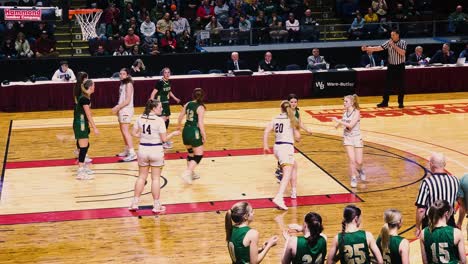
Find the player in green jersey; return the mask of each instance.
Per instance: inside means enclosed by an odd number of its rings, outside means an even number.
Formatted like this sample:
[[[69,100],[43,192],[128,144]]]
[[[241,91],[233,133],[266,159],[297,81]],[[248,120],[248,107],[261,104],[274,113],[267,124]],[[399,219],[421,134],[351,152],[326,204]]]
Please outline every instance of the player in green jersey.
[[[466,263],[464,239],[462,232],[458,229],[447,225],[447,221],[453,215],[453,210],[449,203],[444,200],[437,200],[430,208],[428,213],[429,221],[429,226],[423,229],[420,239],[422,260],[424,264],[431,263],[447,263],[451,264],[462,263]]]
[[[186,147],[188,152],[187,161],[187,168],[181,176],[186,183],[191,184],[193,179],[198,179],[199,177],[194,171],[195,167],[199,164],[203,157],[204,149],[203,144],[206,143],[206,135],[204,123],[204,117],[206,109],[203,101],[204,97],[204,91],[200,88],[195,88],[192,95],[193,100],[185,104],[178,118],[178,130],[180,130],[183,118],[186,117],[186,121],[182,133],[183,143]]]
[[[154,99],[159,101],[162,103],[163,109],[161,116],[165,122],[166,130],[169,126],[171,112],[170,109],[170,104],[169,100],[170,98],[174,99],[178,104],[182,101],[175,96],[172,90],[170,79],[171,73],[170,69],[167,67],[162,69],[163,77],[157,81],[151,94],[149,99]],[[166,149],[172,148],[172,142],[167,142],[162,146]]]
[[[320,215],[310,211],[305,217],[303,227],[296,224],[290,225],[289,228],[304,233],[304,236],[289,236],[289,233],[285,230],[284,235],[287,239],[282,259],[282,264],[287,264],[291,263],[296,264],[320,264],[324,263],[327,251],[327,247],[326,236],[321,233],[323,230],[322,219]]]
[[[82,85],[88,78],[88,74],[85,72],[78,72],[76,76],[77,80],[73,88],[73,95],[74,103],[77,104],[78,102],[78,98],[87,90],[82,90]],[[74,151],[75,156],[78,160],[79,152],[79,148],[78,141],[76,141],[76,148]],[[85,163],[90,163],[93,161],[92,160],[87,154],[85,158]]]
[[[402,224],[402,219],[401,212],[395,209],[387,209],[384,214],[384,219],[385,223],[382,228],[379,236],[376,242],[379,248],[383,258],[385,264],[409,264],[409,257],[410,253],[409,244],[408,240],[398,235],[398,231]]]
[[[226,243],[227,241],[230,256],[233,264],[246,264],[244,263],[255,264],[260,263],[266,255],[271,247],[275,246],[278,240],[278,236],[273,236],[265,242],[261,248],[258,248],[259,234],[257,230],[250,228],[249,224],[253,221],[253,215],[254,217],[253,209],[249,203],[245,202],[238,202],[232,206],[232,208],[226,212],[225,219]]]
[[[331,264],[335,263],[339,260],[343,264],[355,263],[370,264],[371,262],[369,249],[372,252],[378,264],[383,264],[383,259],[372,234],[359,228],[362,221],[361,212],[360,208],[354,205],[349,205],[344,208],[342,227],[342,231],[335,236],[332,242],[327,260],[327,264]]]
[[[89,140],[90,126],[92,127],[95,134],[99,134],[99,130],[97,129],[91,113],[90,106],[91,103],[90,98],[91,94],[94,93],[95,88],[93,80],[86,80],[82,86],[82,94],[78,97],[77,102],[75,105],[74,111],[73,128],[78,148],[79,148],[78,163],[77,179],[82,180],[93,179],[92,172],[86,165],[85,160],[89,147]]]

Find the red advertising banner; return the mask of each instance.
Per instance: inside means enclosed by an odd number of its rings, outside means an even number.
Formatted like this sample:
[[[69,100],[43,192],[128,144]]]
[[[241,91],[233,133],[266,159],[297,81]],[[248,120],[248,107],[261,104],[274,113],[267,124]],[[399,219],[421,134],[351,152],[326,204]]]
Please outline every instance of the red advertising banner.
[[[24,21],[41,21],[42,11],[41,9],[27,9],[8,8],[4,9],[4,18],[5,20]]]

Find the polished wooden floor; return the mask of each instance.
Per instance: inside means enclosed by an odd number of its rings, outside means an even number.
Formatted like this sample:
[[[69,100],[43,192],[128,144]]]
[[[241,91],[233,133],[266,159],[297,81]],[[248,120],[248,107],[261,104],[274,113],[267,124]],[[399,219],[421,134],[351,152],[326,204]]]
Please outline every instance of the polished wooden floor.
[[[459,177],[467,172],[468,121],[468,93],[408,95],[405,110],[373,108],[380,98],[370,97],[361,98],[363,116],[361,123],[366,145],[364,159],[368,180],[352,190],[349,185],[346,156],[341,145],[341,131],[334,129],[329,118],[341,112],[342,99],[309,99],[300,101],[303,121],[315,131],[311,136],[304,134],[296,155],[300,165],[298,195],[302,197],[317,197],[322,194],[335,195],[356,195],[364,217],[363,228],[377,235],[382,224],[382,212],[388,208],[399,208],[404,215],[403,235],[409,239],[414,239],[414,202],[429,154],[436,150],[447,155],[447,170]],[[58,221],[47,218],[36,223],[0,225],[0,263],[230,263],[224,239],[224,211],[211,210],[195,212],[154,216],[146,215],[84,220]],[[127,207],[130,200],[128,194],[112,196],[116,199],[88,201],[84,197],[132,190],[134,178],[120,175],[136,176],[136,163],[105,163],[92,165],[98,173],[94,181],[82,182],[74,180],[74,166],[44,166],[5,169],[0,208],[0,218],[5,215],[56,213]],[[271,155],[245,154],[204,158],[199,169],[202,178],[191,186],[185,186],[177,176],[183,171],[184,161],[179,159],[169,159],[163,173],[167,183],[162,190],[161,198],[164,203],[173,205],[245,200],[256,201],[272,197],[278,186],[273,176],[275,162]],[[6,164],[30,161],[49,161],[73,158],[74,143],[70,129],[72,111],[0,114],[0,159],[3,163],[10,123],[13,119]],[[209,104],[206,118],[208,138],[206,149],[213,152],[262,148],[263,126],[278,113],[279,101],[245,103]],[[271,207],[255,209],[255,219],[251,226],[259,229],[262,241],[275,234],[281,235],[282,223],[302,223],[304,214],[314,210],[323,216],[326,236],[333,237],[341,228],[342,209],[347,204],[322,202],[317,199],[309,205],[292,206],[286,213]],[[115,118],[111,116],[110,109],[93,110],[102,135],[91,137],[91,157],[109,157],[120,151],[123,146]],[[267,256],[263,263],[279,263],[285,241],[280,241]],[[415,241],[411,245],[411,263],[420,263],[419,243]],[[174,148],[167,153],[184,152],[181,140],[176,138]],[[151,197],[145,194],[140,205],[151,205]],[[181,110],[175,106],[173,112]],[[172,124],[176,122],[174,114]]]

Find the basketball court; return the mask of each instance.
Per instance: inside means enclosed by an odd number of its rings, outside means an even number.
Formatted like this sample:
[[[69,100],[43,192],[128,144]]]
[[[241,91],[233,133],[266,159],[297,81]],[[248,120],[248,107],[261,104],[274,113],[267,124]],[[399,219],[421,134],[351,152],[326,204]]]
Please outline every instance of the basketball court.
[[[363,209],[363,228],[377,236],[382,224],[383,211],[389,207],[402,210],[404,221],[401,231],[406,238],[414,241],[414,203],[420,182],[425,176],[426,158],[434,151],[443,152],[447,157],[447,170],[459,177],[468,172],[467,141],[468,93],[409,95],[404,111],[395,107],[380,109],[373,107],[380,98],[372,97],[362,98],[361,123],[365,141],[364,160],[367,182],[358,182],[358,188],[351,189],[347,172],[347,159],[342,146],[341,130],[335,130],[330,117],[342,115],[342,102],[341,98],[299,100],[303,122],[314,131],[312,135],[302,134],[301,142],[297,143],[295,157],[299,165],[297,199],[290,199],[288,188],[285,201],[290,208],[287,212],[277,210],[271,200],[279,186],[274,177],[276,161],[272,154],[263,154],[262,141],[264,127],[279,111],[279,102],[264,102],[217,104],[209,104],[206,119],[207,140],[205,156],[197,170],[202,178],[187,186],[179,177],[185,167],[186,154],[180,138],[174,138],[174,149],[168,150],[161,181],[161,200],[167,207],[167,212],[155,216],[151,212],[150,178],[147,184],[137,212],[129,212],[127,208],[133,195],[133,187],[138,171],[137,162],[121,163],[114,155],[124,148],[116,118],[110,114],[110,109],[92,110],[101,135],[91,137],[90,155],[93,159],[94,181],[75,181],[76,166],[73,152],[75,144],[71,132],[72,115],[71,111],[18,113],[14,114],[0,113],[0,148],[4,159],[0,203],[0,259],[2,263],[69,263],[83,260],[89,263],[113,262],[158,263],[229,263],[229,256],[224,239],[224,214],[236,201],[248,200],[255,208],[255,219],[252,226],[260,231],[261,242],[273,234],[280,235],[285,223],[302,223],[304,215],[311,210],[321,214],[324,220],[325,234],[331,239],[341,228],[342,210],[346,204],[354,203]],[[285,245],[282,237],[262,263],[278,263]],[[421,263],[418,240],[411,243],[411,263]],[[177,114],[172,115],[170,130],[175,129]],[[177,113],[181,107],[175,106],[172,113]]]

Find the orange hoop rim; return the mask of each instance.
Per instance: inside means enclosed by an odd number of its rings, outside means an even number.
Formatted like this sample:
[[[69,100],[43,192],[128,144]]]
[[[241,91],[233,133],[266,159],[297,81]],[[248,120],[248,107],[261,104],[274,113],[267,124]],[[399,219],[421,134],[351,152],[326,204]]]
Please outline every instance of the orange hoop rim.
[[[73,15],[85,14],[101,12],[104,10],[100,9],[70,9],[69,12],[69,17],[70,19],[74,16]]]

